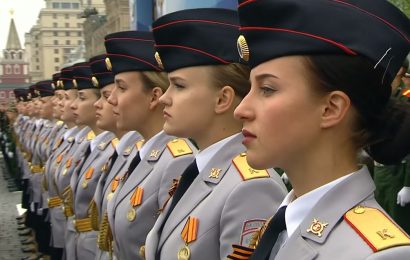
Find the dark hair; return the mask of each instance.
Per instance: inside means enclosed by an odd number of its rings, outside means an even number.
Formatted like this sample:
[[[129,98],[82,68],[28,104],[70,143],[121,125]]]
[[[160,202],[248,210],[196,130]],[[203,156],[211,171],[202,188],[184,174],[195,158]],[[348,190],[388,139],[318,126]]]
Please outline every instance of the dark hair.
[[[312,73],[313,81],[317,83],[317,91],[328,92],[337,90],[342,91],[348,95],[357,112],[358,116],[354,131],[353,141],[360,148],[365,148],[376,161],[386,164],[394,164],[400,162],[410,151],[410,106],[405,104],[391,98],[391,83],[393,79],[388,76],[383,68],[374,66],[367,58],[356,56],[332,55],[314,55],[306,57],[308,68]]]

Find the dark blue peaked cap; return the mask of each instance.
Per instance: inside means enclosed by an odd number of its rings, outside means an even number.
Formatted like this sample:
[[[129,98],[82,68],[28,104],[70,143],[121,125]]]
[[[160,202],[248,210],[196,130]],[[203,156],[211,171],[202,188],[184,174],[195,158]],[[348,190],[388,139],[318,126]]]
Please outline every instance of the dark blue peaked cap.
[[[198,9],[189,9],[179,11],[162,16],[153,23],[153,33],[155,41],[156,52],[155,57],[158,63],[162,65],[165,71],[169,72],[180,68],[193,66],[206,65],[220,65],[239,62],[242,60],[238,56],[236,46],[236,40],[239,35],[239,22],[237,12],[232,10],[213,8],[200,8]]]
[[[122,72],[133,71],[161,71],[156,62],[154,56],[154,40],[151,32],[139,31],[124,31],[107,35],[105,38],[105,46],[107,54],[106,64],[108,70],[112,71],[115,75]]]
[[[107,68],[106,63],[107,54],[102,54],[104,55],[99,55],[91,58],[89,61],[90,66],[92,71],[92,83],[95,87],[100,88],[102,88],[107,85],[114,83],[114,75],[111,70],[110,72]]]
[[[394,78],[410,49],[410,20],[394,6],[385,0],[239,0],[238,12],[241,26],[240,30],[243,37],[238,39],[238,47],[240,54],[248,61],[251,68],[271,59],[282,56],[295,55],[335,54],[355,56],[364,56],[374,63],[374,67],[381,66],[390,80]]]

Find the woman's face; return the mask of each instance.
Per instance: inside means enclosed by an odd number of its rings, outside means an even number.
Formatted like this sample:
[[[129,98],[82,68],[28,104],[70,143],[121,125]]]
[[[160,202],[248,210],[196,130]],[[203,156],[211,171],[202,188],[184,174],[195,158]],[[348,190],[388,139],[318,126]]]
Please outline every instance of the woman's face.
[[[62,114],[61,109],[63,107],[62,103],[64,99],[64,91],[62,90],[56,90],[55,93],[55,95],[52,102],[53,102],[53,117],[57,119],[60,119]]]
[[[110,96],[108,102],[113,105],[113,110],[117,123],[117,129],[124,131],[139,130],[150,115],[149,111],[151,98],[151,93],[145,89],[142,74],[139,72],[131,71],[133,72],[125,72],[115,75],[115,87]]]
[[[76,125],[81,125],[94,126],[96,121],[96,109],[93,104],[97,101],[97,96],[93,89],[83,89],[78,91],[78,95],[71,105],[71,109],[73,110]]]
[[[77,97],[78,91],[74,89],[69,89],[71,90],[66,90],[64,93],[64,99],[61,103],[62,107],[61,111],[62,113],[61,119],[66,122],[75,122],[74,113],[73,115],[73,110],[71,109],[71,105],[73,102]]]
[[[298,56],[290,56],[270,60],[255,67],[251,72],[251,90],[235,111],[235,117],[243,121],[244,144],[247,148],[248,161],[252,167],[259,169],[273,167],[281,167],[286,169],[286,166],[292,164],[296,159],[301,158],[313,147],[320,131],[321,103],[319,94],[314,94],[303,58]]]
[[[114,116],[113,110],[113,106],[107,101],[112,91],[115,87],[115,84],[109,84],[101,89],[101,97],[94,104],[95,109],[96,107],[96,115],[97,121],[96,123],[98,128],[113,132],[117,131],[116,130],[116,119]]]
[[[54,97],[53,96],[50,96],[46,97],[41,97],[40,100],[41,105],[40,112],[40,117],[43,118],[47,119],[51,119],[53,114],[53,102],[52,102]]]
[[[218,99],[219,89],[213,86],[211,70],[205,66],[198,66],[196,67],[190,67],[179,69],[168,74],[170,85],[165,94],[161,96],[160,101],[164,106],[164,129],[167,134],[182,137],[187,137],[196,138],[202,136],[206,133],[212,119],[216,115],[214,109]]]

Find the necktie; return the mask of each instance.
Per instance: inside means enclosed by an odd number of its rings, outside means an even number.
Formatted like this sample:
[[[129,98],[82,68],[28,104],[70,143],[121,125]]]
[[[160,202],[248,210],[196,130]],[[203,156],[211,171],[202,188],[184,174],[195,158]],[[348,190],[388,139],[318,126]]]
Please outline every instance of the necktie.
[[[280,233],[286,229],[285,214],[286,206],[282,206],[277,212],[271,220],[268,225],[259,243],[254,252],[250,258],[250,260],[262,260],[269,259],[272,249],[277,240]]]
[[[141,160],[140,153],[138,152],[134,158],[132,160],[124,177],[124,182],[125,182],[135,169],[137,167]]]
[[[118,154],[116,150],[115,150],[112,156],[111,155],[111,160],[109,166],[107,170],[107,173],[109,173],[115,162],[118,157]]]

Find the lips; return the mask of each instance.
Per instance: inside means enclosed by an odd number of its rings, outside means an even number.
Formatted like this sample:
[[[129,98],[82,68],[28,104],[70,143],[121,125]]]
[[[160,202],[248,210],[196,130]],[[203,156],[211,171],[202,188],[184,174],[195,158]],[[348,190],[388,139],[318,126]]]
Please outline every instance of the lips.
[[[245,145],[249,144],[251,142],[255,139],[256,139],[256,135],[255,135],[249,131],[245,129],[244,130],[243,128],[242,133],[244,137],[243,141],[241,142]]]
[[[164,116],[165,117],[169,117],[170,119],[171,115],[169,113],[164,110],[163,112]]]

